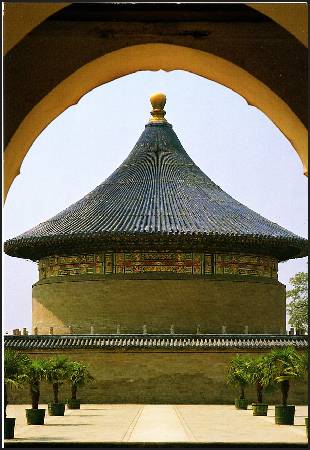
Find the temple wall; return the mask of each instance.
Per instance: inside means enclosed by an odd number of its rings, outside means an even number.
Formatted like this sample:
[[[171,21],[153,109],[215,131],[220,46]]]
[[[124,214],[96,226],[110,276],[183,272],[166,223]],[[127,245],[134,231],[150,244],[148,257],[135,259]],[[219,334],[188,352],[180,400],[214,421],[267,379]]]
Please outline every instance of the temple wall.
[[[230,360],[236,355],[236,351],[217,350],[213,351],[169,351],[149,350],[123,351],[119,350],[107,351],[92,349],[81,350],[51,351],[36,351],[28,352],[31,356],[42,358],[50,357],[54,354],[64,355],[72,359],[85,362],[88,366],[90,371],[97,381],[80,389],[78,396],[85,403],[133,403],[166,404],[232,404],[239,391],[227,385],[225,380],[227,368]],[[289,394],[289,404],[307,404],[307,382],[291,382]],[[30,403],[28,389],[24,388],[20,390],[10,390],[10,403]],[[45,403],[52,400],[52,389],[50,385],[42,384],[40,402]],[[279,403],[281,398],[280,389],[272,393],[266,393],[263,400],[270,404]],[[69,387],[65,383],[60,389],[60,399],[66,399],[69,395]],[[246,396],[251,402],[256,400],[255,390],[251,387],[246,390]],[[245,352],[239,349],[238,354],[259,355],[259,350]]]
[[[164,274],[154,274],[145,276],[126,275],[93,276],[55,277],[49,280],[43,280],[33,285],[33,326],[38,328],[38,334],[48,334],[51,326],[56,334],[68,334],[70,325],[74,333],[88,334],[92,325],[94,333],[115,333],[118,324],[122,333],[142,333],[142,327],[146,324],[148,333],[169,333],[172,324],[176,333],[195,333],[199,324],[201,333],[222,333],[222,326],[226,326],[226,333],[244,333],[246,325],[249,333],[283,333],[285,329],[285,286],[275,280],[267,279],[250,279],[250,277],[219,277],[214,275],[210,277],[181,276],[181,277]]]

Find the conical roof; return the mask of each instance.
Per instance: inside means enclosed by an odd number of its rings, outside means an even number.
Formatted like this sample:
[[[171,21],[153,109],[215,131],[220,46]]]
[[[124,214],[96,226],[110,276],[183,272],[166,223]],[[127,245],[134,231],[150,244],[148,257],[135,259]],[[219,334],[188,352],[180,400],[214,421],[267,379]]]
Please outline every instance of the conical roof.
[[[221,251],[237,251],[272,255],[281,260],[305,256],[307,252],[307,240],[264,218],[234,199],[213,182],[192,160],[186,152],[170,124],[164,118],[165,95],[157,94],[151,98],[153,106],[152,117],[128,157],[110,177],[83,198],[55,216],[15,238],[6,241],[4,247],[6,253],[12,256],[36,260],[46,256],[66,254],[79,254],[104,250],[139,250],[143,248],[150,250]]]

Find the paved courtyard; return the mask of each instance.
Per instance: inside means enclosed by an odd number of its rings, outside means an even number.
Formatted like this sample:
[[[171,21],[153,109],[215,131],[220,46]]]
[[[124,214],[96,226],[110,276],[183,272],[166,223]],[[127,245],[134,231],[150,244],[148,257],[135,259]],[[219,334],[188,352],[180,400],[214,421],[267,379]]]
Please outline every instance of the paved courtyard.
[[[282,426],[274,424],[274,406],[269,406],[268,417],[253,417],[251,409],[246,410],[236,410],[233,405],[151,405],[129,404],[89,404],[81,406],[81,410],[66,410],[64,417],[48,416],[46,412],[45,425],[39,426],[30,426],[26,424],[25,411],[26,405],[8,405],[8,417],[16,417],[15,437],[14,442],[68,443],[73,442],[96,442],[100,443],[111,442],[123,443],[148,442],[219,443],[268,443],[307,444],[307,439],[304,419],[308,414],[307,406],[296,406],[295,426]],[[40,406],[47,408],[47,404]]]

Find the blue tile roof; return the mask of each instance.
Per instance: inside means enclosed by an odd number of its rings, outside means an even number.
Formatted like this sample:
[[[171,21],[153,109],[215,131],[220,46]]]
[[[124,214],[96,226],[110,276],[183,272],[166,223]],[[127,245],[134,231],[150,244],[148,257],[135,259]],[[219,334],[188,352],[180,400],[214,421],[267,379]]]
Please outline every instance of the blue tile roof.
[[[55,216],[17,237],[6,242],[4,247],[7,254],[18,257],[35,259],[54,254],[72,254],[105,249],[126,248],[129,241],[136,250],[142,246],[155,246],[167,249],[174,245],[178,248],[213,247],[217,249],[249,251],[271,254],[281,260],[307,255],[307,240],[266,219],[232,198],[203,173],[187,154],[169,123],[148,123],[137,143],[127,158],[111,176],[83,198]]]

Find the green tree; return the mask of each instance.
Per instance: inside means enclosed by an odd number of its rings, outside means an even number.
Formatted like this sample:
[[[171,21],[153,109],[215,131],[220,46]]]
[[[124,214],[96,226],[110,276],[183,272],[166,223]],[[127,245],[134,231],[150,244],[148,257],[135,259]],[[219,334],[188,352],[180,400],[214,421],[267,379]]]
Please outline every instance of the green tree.
[[[293,347],[286,347],[284,348],[278,348],[273,350],[266,356],[267,360],[267,365],[265,373],[266,381],[272,380],[279,385],[282,396],[282,405],[287,406],[288,395],[291,381],[305,378],[307,373],[307,354],[299,352]]]
[[[47,360],[46,364],[47,380],[52,386],[54,398],[54,403],[59,405],[59,398],[58,396],[59,392],[59,388],[64,382],[69,380],[70,372],[70,363],[68,359],[61,356],[57,356]]]
[[[233,386],[239,387],[240,393],[239,397],[241,401],[245,399],[245,389],[250,383],[249,372],[249,368],[251,363],[251,359],[246,356],[240,356],[238,353],[230,362],[227,373],[226,378],[227,383]]]
[[[89,383],[95,380],[94,379],[91,374],[90,374],[86,365],[76,361],[70,361],[69,364],[69,380],[71,384],[71,399],[76,401],[77,397],[77,390],[78,388],[83,386],[88,383]]]
[[[247,370],[248,374],[249,382],[255,386],[256,390],[257,399],[257,403],[263,404],[263,391],[269,390],[270,391],[274,389],[273,380],[270,373],[268,356],[258,356],[250,359]]]
[[[42,359],[31,359],[25,368],[25,374],[24,372],[25,381],[29,386],[30,395],[31,397],[32,409],[39,409],[40,389],[40,385],[41,381],[47,380],[47,361]]]
[[[8,387],[13,387],[18,388],[22,386],[25,381],[24,375],[25,369],[29,361],[29,358],[26,354],[9,349],[6,349],[4,353],[4,414],[6,418],[6,411],[8,403]]]
[[[299,330],[308,331],[308,273],[304,272],[300,272],[290,279],[290,284],[294,287],[287,292],[287,299],[292,299],[288,304],[289,324]]]

